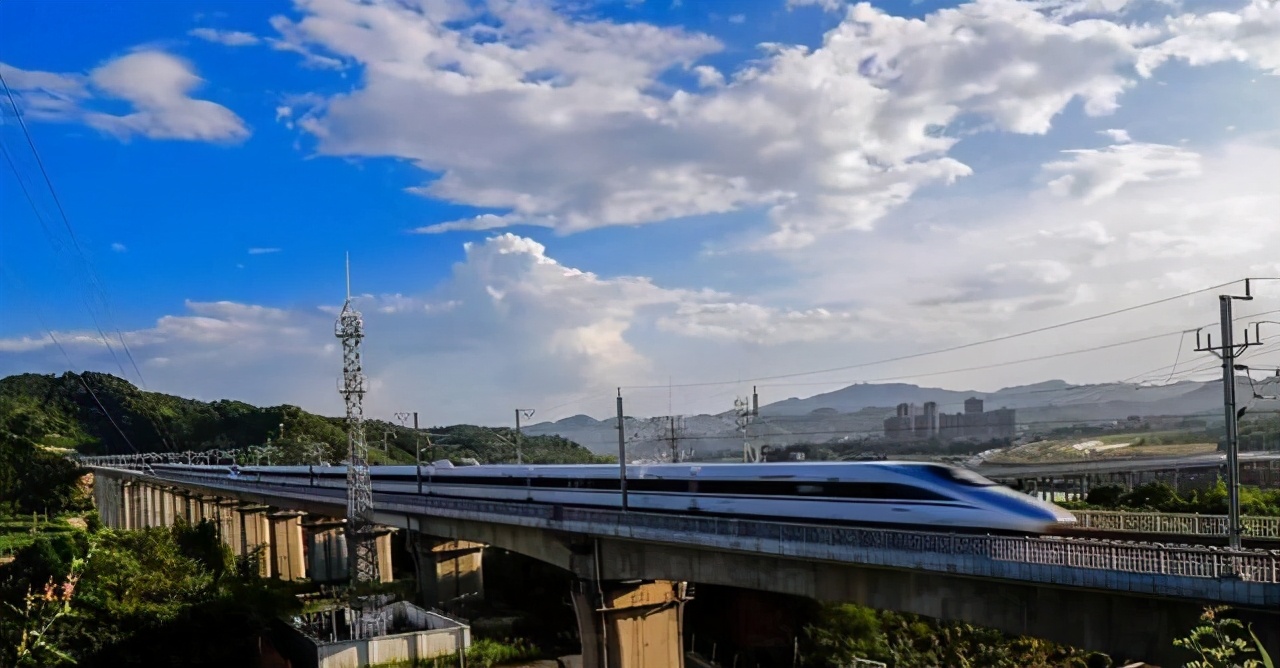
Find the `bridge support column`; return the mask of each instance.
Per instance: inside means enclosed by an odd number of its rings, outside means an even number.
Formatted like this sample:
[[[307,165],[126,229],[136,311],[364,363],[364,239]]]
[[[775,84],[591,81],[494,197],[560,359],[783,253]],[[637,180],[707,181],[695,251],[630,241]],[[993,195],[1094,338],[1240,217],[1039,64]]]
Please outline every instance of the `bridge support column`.
[[[482,569],[484,544],[465,541],[441,539],[417,533],[408,536],[408,547],[415,563],[415,573],[422,604],[429,607],[449,608],[456,602],[469,598],[482,598],[484,594],[483,573]]]
[[[303,524],[308,550],[308,564],[310,577],[313,581],[322,583],[343,582],[349,578],[347,544],[345,537],[345,521],[340,519],[319,517],[314,517]]]
[[[236,556],[251,559],[259,577],[267,577],[270,573],[269,553],[270,527],[266,514],[270,507],[251,504],[243,504],[235,509],[233,515],[237,530],[233,550]]]
[[[94,504],[103,525],[109,528],[116,529],[123,529],[123,519],[126,514],[126,502],[124,485],[120,479],[108,476],[93,475],[93,496]]]
[[[240,503],[230,499],[217,499],[215,506],[215,521],[218,535],[222,543],[235,552],[241,541],[240,529],[236,510]]]
[[[684,582],[654,581],[636,583],[602,582],[580,579],[574,582],[571,596],[577,619],[582,647],[582,668],[680,668],[684,666],[684,653],[682,631],[686,586]]]
[[[161,490],[160,507],[160,523],[164,526],[172,526],[175,522],[175,494],[172,488],[166,488]]]
[[[162,502],[163,490],[158,487],[150,484],[148,488],[149,514],[147,527],[158,527],[162,526]]]
[[[134,508],[134,502],[132,497],[134,484],[126,481],[120,481],[120,501],[119,514],[114,517],[114,523],[111,528],[126,530],[130,528],[132,521],[132,515]],[[99,481],[95,479],[95,488],[107,480]]]
[[[138,529],[138,524],[142,519],[142,509],[138,508],[138,504],[142,503],[142,495],[136,482],[129,481],[124,484],[124,524],[120,529],[127,531]]]
[[[138,511],[137,522],[135,529],[143,529],[151,526],[151,487],[144,483],[138,483],[136,490]]]
[[[594,554],[575,554],[572,558],[572,569],[577,576],[571,588],[571,598],[577,619],[582,650],[582,668],[684,668],[683,627],[684,604],[689,600],[687,583],[663,580],[651,581],[602,581],[596,578]]]
[[[267,514],[270,527],[271,576],[278,579],[296,580],[306,577],[305,561],[302,538],[302,529],[300,519],[303,513],[297,511],[280,511]]]
[[[378,564],[379,580],[384,583],[389,583],[394,581],[392,558],[391,536],[396,529],[385,527],[377,527],[375,535],[375,552]]]

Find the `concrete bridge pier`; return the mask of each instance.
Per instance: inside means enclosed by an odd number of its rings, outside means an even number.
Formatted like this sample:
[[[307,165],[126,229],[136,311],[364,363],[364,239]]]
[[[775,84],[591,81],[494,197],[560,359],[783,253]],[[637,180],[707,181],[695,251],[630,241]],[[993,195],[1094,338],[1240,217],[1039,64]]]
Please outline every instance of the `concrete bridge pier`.
[[[577,620],[582,648],[582,668],[684,668],[683,625],[684,604],[689,600],[687,583],[663,580],[604,581],[596,578],[594,555],[574,554],[572,558],[573,570],[577,576],[571,588],[571,598]]]
[[[380,526],[375,528],[375,553],[378,565],[379,582],[389,583],[394,581],[394,577],[391,551],[391,535],[397,530],[390,527]]]
[[[233,518],[236,534],[234,538],[233,552],[238,557],[256,557],[256,571],[260,577],[267,577],[270,573],[270,566],[268,556],[270,540],[270,524],[267,518],[268,506],[241,502],[233,511]]]
[[[278,579],[297,580],[306,577],[306,566],[303,545],[301,518],[304,514],[300,511],[278,511],[266,514],[270,529],[270,576]]]
[[[236,553],[241,544],[241,538],[238,509],[240,502],[230,499],[219,499],[215,506],[217,533],[222,543]]]
[[[344,582],[349,578],[348,552],[344,520],[319,516],[311,516],[302,525],[306,539],[308,564],[310,577],[313,581],[323,583]]]
[[[419,593],[423,605],[447,609],[454,602],[467,598],[481,598],[485,595],[482,569],[484,544],[462,540],[444,539],[417,533],[409,534],[407,545],[414,561]]]

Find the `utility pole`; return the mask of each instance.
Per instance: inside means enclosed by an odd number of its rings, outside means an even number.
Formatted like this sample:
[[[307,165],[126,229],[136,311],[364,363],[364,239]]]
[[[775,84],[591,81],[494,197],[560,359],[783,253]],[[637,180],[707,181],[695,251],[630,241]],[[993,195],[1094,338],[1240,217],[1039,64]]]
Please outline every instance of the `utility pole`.
[[[748,427],[751,415],[749,399],[735,397],[734,402],[735,421],[737,429],[742,435],[743,443],[743,463],[749,463],[757,460],[756,454],[750,445],[748,433]]]
[[[616,404],[617,410],[617,422],[619,457],[621,503],[621,507],[624,512],[628,509],[627,498],[626,455],[626,441],[624,423],[624,417],[623,400],[620,388],[618,389]]]
[[[515,421],[516,425],[515,440],[515,444],[517,461],[517,465],[522,465],[521,440],[521,417],[528,419],[532,417],[535,413],[535,409],[523,409],[517,408],[515,411]]]
[[[376,582],[379,578],[374,531],[374,516],[371,481],[369,476],[368,451],[364,430],[362,401],[366,390],[366,379],[362,371],[361,344],[363,337],[363,323],[361,314],[353,307],[350,288],[349,255],[346,264],[347,298],[335,326],[335,336],[341,340],[343,351],[343,383],[339,391],[344,398],[349,443],[348,454],[347,489],[348,502],[346,535],[348,543],[350,578],[352,587],[366,583]]]
[[[1199,329],[1197,332],[1197,352],[1209,352],[1222,359],[1225,427],[1225,440],[1228,475],[1229,504],[1227,533],[1230,547],[1234,549],[1240,548],[1242,530],[1239,505],[1239,484],[1240,476],[1239,465],[1238,420],[1240,416],[1236,406],[1235,358],[1250,346],[1257,345],[1259,341],[1249,341],[1249,329],[1245,328],[1244,344],[1235,344],[1233,336],[1232,300],[1252,300],[1249,279],[1245,279],[1245,296],[1219,295],[1221,344],[1214,347],[1211,334],[1207,335],[1205,344],[1201,346]]]
[[[667,440],[671,455],[671,463],[678,463],[680,460],[679,441],[685,430],[684,418],[681,416],[668,415],[668,435],[666,439],[659,440]]]

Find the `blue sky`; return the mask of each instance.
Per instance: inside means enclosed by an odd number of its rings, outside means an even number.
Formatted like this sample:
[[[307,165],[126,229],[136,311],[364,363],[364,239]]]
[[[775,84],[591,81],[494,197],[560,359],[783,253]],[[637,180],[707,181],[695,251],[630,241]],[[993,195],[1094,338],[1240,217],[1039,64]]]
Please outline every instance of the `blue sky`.
[[[1273,0],[1185,2],[1074,0],[846,4],[837,0],[741,2],[372,2],[301,0],[291,2],[0,3],[0,67],[84,255],[76,251],[12,107],[4,101],[0,140],[13,165],[0,164],[0,296],[9,315],[0,324],[0,373],[91,368],[118,373],[155,390],[338,410],[332,308],[342,301],[342,257],[350,251],[358,300],[368,317],[373,412],[432,404],[443,421],[504,419],[512,402],[607,414],[609,387],[741,380],[681,394],[686,411],[713,410],[756,377],[852,364],[1045,324],[1249,275],[1278,274],[1275,167],[1280,166],[1280,5]],[[1077,383],[1116,380],[1166,360],[1172,341],[1161,349],[938,378],[928,374],[972,364],[975,357],[931,359],[854,376],[815,374],[811,393],[874,377],[920,374],[915,382],[984,389],[1060,376]],[[1174,331],[1213,311],[1211,298],[1075,335],[1073,344],[1102,344],[1125,334]],[[1063,341],[1041,337],[1009,350],[975,352],[978,362],[1059,349]],[[666,392],[637,390],[637,412],[665,412]],[[103,345],[94,319],[113,340],[124,339],[139,368]]]

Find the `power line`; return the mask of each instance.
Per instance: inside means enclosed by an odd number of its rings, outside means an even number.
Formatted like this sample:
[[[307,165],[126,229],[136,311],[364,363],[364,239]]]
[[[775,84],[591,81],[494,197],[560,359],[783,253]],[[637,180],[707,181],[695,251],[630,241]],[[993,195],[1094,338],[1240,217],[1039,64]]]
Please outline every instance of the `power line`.
[[[82,374],[77,374],[78,378],[102,413],[124,441],[135,453],[139,452],[138,448],[134,445],[115,420],[95,392],[89,385]],[[38,308],[32,308],[32,312],[55,346],[61,353],[71,368],[76,366],[71,359],[64,346],[58,340],[52,329],[47,326]],[[0,265],[6,275],[17,287],[21,288],[22,284],[6,265]]]
[[[856,369],[957,351],[1004,341],[1089,322],[1166,303],[1240,283],[1245,280],[1272,280],[1274,279],[1239,279],[1176,295],[1091,316],[1081,318],[1011,334],[925,352],[908,354],[884,359],[843,366],[792,373],[724,381],[660,385],[623,386],[623,389],[656,389],[668,387],[698,387],[736,384],[774,380]]]
[[[11,90],[0,73],[0,84],[3,88],[28,145],[34,157],[48,189],[80,260],[92,287],[97,290],[97,294],[103,305],[108,322],[116,331],[118,340],[145,390],[146,382],[121,332],[111,316],[110,306],[103,287],[85,253],[67,215],[25,121]],[[106,336],[99,325],[99,330],[105,340]],[[10,165],[18,175],[16,168],[10,160]]]
[[[1184,330],[1163,333],[1114,343],[1008,361],[942,371],[927,372],[853,381],[830,381],[831,383],[874,382],[880,382],[983,370],[1081,354],[1146,342],[1179,334],[1186,334]],[[828,383],[808,382],[802,383],[764,384],[760,387],[785,387],[805,385],[819,385]]]

